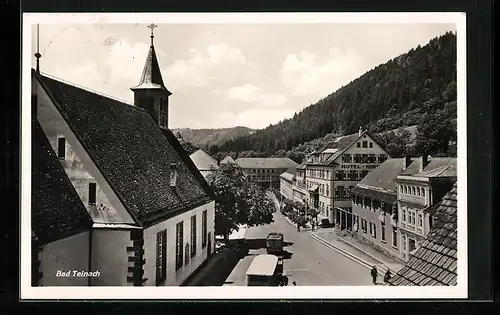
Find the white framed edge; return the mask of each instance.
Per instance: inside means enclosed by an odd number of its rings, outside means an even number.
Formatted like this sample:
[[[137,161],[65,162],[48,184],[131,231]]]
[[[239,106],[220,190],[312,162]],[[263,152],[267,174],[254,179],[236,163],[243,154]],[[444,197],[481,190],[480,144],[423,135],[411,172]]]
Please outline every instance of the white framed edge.
[[[458,299],[467,298],[468,274],[467,251],[467,140],[466,120],[467,116],[466,103],[466,14],[458,12],[434,13],[392,13],[211,13],[125,13],[102,13],[89,14],[63,13],[24,13],[22,21],[22,79],[21,130],[21,190],[20,194],[21,216],[20,299],[25,300],[50,299],[93,299],[97,300],[120,299],[148,300],[153,299],[209,300],[216,299],[230,300],[235,299],[276,299],[280,300],[293,299]],[[457,33],[457,167],[458,171],[457,214],[457,266],[458,274],[456,286],[448,287],[409,287],[374,286],[330,286],[250,287],[129,287],[31,287],[31,280],[31,144],[31,126],[30,121],[32,48],[31,43],[33,25],[40,24],[70,23],[74,24],[83,23],[171,23],[311,23],[455,23]]]

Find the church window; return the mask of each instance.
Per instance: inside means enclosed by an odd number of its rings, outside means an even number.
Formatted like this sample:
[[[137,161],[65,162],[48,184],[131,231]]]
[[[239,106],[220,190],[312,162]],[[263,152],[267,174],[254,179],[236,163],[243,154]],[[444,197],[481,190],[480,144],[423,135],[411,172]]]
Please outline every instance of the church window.
[[[166,127],[166,116],[162,114],[160,117],[160,126],[162,127]]]
[[[167,236],[167,229],[157,233],[156,248],[156,284],[159,285],[163,283],[166,279],[166,269],[167,263],[166,254],[167,244],[166,240]]]
[[[96,203],[96,183],[89,183],[89,197],[88,201],[90,205],[95,205]]]
[[[58,155],[59,159],[63,160],[65,159],[66,151],[66,143],[65,138],[58,138]]]
[[[180,269],[183,265],[183,221],[180,222],[176,224],[176,270]]]

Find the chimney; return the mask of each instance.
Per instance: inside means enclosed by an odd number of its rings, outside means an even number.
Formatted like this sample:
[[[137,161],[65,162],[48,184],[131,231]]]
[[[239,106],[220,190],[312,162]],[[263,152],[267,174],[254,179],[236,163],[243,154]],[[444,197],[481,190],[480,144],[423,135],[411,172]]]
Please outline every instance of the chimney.
[[[412,161],[410,156],[405,156],[405,160],[404,169],[408,168]]]
[[[177,165],[176,163],[172,163],[171,165],[170,163],[170,186],[171,188],[175,188],[176,187],[177,175]]]
[[[429,158],[427,154],[425,154],[421,156],[420,172],[421,170],[422,172],[429,163]]]
[[[361,125],[359,128],[358,135],[360,138],[363,132]]]

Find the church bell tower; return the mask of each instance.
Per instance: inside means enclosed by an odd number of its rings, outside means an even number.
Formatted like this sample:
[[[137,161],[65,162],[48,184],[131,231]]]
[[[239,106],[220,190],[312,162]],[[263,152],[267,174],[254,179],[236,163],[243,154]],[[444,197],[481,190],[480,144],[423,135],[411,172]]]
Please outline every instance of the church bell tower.
[[[134,105],[143,108],[149,112],[151,116],[161,129],[168,129],[168,111],[169,113],[168,102],[169,96],[172,94],[164,85],[157,57],[155,51],[153,41],[154,38],[153,31],[158,25],[152,24],[147,27],[151,29],[151,44],[142,75],[139,84],[131,89],[134,93]]]

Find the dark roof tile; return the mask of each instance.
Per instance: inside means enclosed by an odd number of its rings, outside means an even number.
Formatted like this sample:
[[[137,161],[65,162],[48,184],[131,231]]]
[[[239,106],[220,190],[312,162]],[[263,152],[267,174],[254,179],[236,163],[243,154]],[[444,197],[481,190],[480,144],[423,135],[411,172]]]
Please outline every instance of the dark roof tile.
[[[420,248],[411,256],[409,262],[388,282],[392,285],[400,285],[405,281],[412,282],[413,285],[456,285],[457,269],[456,243],[457,243],[456,209],[450,209],[456,205],[456,202],[449,202],[457,199],[456,196],[457,183],[456,182],[450,192],[443,197],[436,212],[437,224],[430,232]]]
[[[91,229],[93,222],[78,194],[74,188],[39,124],[36,122],[32,128],[33,137],[32,146],[32,196],[31,219],[32,230],[42,245],[68,237]]]
[[[158,220],[191,209],[210,200],[211,193],[202,176],[170,130],[161,131],[148,113],[144,110],[47,77],[34,74],[38,77],[64,118],[122,202],[136,220],[143,225],[149,225]],[[170,187],[170,168],[172,164],[177,164],[177,182],[175,190]]]

